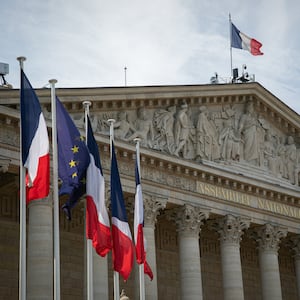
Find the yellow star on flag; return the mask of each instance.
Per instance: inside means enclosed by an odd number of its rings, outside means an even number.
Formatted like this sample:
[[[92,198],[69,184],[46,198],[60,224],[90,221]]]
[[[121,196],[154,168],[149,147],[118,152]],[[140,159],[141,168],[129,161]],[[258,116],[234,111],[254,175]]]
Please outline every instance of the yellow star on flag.
[[[76,172],[72,174],[72,177],[73,179],[77,177],[77,172]]]
[[[73,153],[78,153],[79,151],[79,147],[75,145],[71,148],[71,149]]]
[[[76,166],[76,161],[72,160],[69,162],[69,165],[71,168]]]

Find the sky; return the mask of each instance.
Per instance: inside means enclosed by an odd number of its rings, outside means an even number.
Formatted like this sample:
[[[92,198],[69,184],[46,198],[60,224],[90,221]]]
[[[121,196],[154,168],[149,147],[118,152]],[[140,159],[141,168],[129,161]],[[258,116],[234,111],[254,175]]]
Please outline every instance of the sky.
[[[5,76],[6,81],[15,88],[19,88],[19,64],[16,57],[25,56],[24,70],[34,88],[41,88],[48,84],[49,79],[57,78],[56,88],[71,87],[97,87],[124,86],[126,81],[127,86],[206,84],[210,83],[210,78],[217,72],[221,83],[228,82],[231,72],[229,21],[229,13],[234,24],[240,31],[262,43],[263,56],[253,56],[246,50],[232,48],[232,65],[241,73],[243,64],[247,65],[247,73],[255,75],[255,80],[299,114],[300,110],[300,33],[299,0],[255,0],[249,1],[233,0],[66,0],[11,0],[2,2],[0,24],[1,28],[0,35],[1,44],[0,61],[9,65],[9,74]]]

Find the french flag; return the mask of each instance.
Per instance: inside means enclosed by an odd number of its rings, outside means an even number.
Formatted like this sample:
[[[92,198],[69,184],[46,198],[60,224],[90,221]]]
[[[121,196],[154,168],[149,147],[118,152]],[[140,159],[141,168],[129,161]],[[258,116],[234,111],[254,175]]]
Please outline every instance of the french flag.
[[[255,39],[249,37],[243,33],[238,30],[236,26],[232,23],[231,24],[231,47],[235,48],[242,49],[249,51],[252,55],[263,55],[263,53],[259,49],[263,46],[260,42]]]
[[[112,216],[112,236],[113,246],[112,251],[113,265],[114,271],[120,273],[124,280],[127,280],[131,272],[133,266],[134,254],[134,247],[130,230],[127,218],[125,206],[121,184],[120,179],[114,147],[114,143],[112,141],[111,158],[111,194]]]
[[[135,174],[136,186],[135,202],[134,221],[134,235],[136,255],[136,260],[138,264],[144,264],[144,273],[148,275],[152,281],[153,277],[153,274],[151,269],[146,260],[146,241],[144,237],[143,231],[144,219],[144,211],[143,202],[142,189],[140,179],[140,174],[138,162],[138,158],[136,158]]]
[[[50,167],[49,142],[47,128],[38,98],[23,70],[21,70],[21,93],[20,97],[21,117],[21,129],[22,151],[22,161],[23,165],[26,169],[26,204],[30,201],[47,197],[49,193],[50,179]]]
[[[92,240],[93,246],[98,254],[103,257],[112,249],[111,240],[111,235],[109,219],[105,203],[105,185],[97,143],[94,137],[89,117],[87,117],[87,144],[90,155],[90,163],[87,170],[86,181],[86,194],[87,192],[86,201],[86,234],[87,238]]]

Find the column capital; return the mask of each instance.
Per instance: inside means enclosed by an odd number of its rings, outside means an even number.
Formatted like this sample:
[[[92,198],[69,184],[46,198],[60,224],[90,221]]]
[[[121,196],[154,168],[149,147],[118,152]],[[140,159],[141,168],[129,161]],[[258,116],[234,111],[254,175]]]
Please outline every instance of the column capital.
[[[177,231],[181,233],[182,234],[194,236],[196,235],[199,236],[200,230],[201,225],[202,225],[204,220],[206,220],[209,216],[209,209],[195,206],[189,204],[185,204],[182,206],[174,209],[168,216],[169,219],[175,221],[175,222],[177,226]]]
[[[167,203],[167,199],[165,198],[155,196],[150,194],[144,193],[143,201],[144,203],[144,226],[147,227],[152,227],[154,228],[157,221],[157,217],[160,213],[161,210],[165,209]]]
[[[250,219],[245,217],[236,216],[238,217],[236,217],[232,215],[227,215],[217,220],[212,224],[213,229],[217,230],[217,231],[220,235],[220,242],[223,243],[228,243],[239,244],[241,240],[241,236],[243,235],[243,230],[248,229],[250,224]]]
[[[255,229],[255,236],[254,236],[257,241],[259,245],[259,250],[264,250],[278,252],[280,240],[285,237],[286,237],[287,233],[287,228],[281,227],[282,226],[273,225],[269,223]]]

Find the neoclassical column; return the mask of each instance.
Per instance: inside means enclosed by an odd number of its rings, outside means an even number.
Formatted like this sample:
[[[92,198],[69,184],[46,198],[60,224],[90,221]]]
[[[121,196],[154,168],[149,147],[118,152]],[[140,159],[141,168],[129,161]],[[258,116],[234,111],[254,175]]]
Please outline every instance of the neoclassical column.
[[[294,253],[294,260],[296,276],[297,288],[298,295],[298,299],[300,299],[300,235],[298,235],[292,238],[292,242]]]
[[[160,211],[164,209],[168,200],[166,199],[144,193],[143,197],[144,207],[144,235],[146,242],[146,258],[148,263],[152,270],[154,277],[152,281],[150,281],[149,277],[145,274],[145,298],[148,300],[158,300],[157,275],[156,255],[155,234],[155,225],[157,221],[157,216],[159,215]]]
[[[28,241],[27,262],[27,298],[33,300],[53,300],[53,227],[52,204],[51,197],[39,200],[34,200],[29,203]]]
[[[185,300],[203,299],[201,268],[200,255],[199,240],[200,228],[204,220],[208,218],[209,214],[209,210],[187,204],[174,210],[174,213],[169,217],[176,222],[178,234],[179,242],[180,269],[181,289],[181,295],[180,299]]]
[[[240,300],[244,299],[243,283],[242,276],[242,271],[240,253],[240,243],[242,234],[244,230],[248,228],[250,224],[250,220],[248,218],[236,217],[232,215],[226,215],[226,216],[218,220],[215,227],[220,235],[221,256],[222,264],[223,286],[224,300]]]
[[[255,230],[257,236],[257,240],[259,247],[259,259],[261,275],[262,291],[262,300],[281,300],[282,296],[279,267],[278,256],[278,252],[280,240],[287,235],[287,229],[282,227],[276,226],[269,224],[265,224],[265,225]]]

